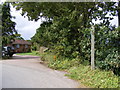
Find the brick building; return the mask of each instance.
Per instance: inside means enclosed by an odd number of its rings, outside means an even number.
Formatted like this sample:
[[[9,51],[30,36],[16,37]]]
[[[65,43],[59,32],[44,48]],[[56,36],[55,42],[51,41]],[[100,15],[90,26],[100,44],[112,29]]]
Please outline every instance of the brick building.
[[[16,41],[12,42],[12,46],[14,47],[16,53],[17,53],[30,52],[31,50],[31,43],[27,41],[23,40],[14,40]]]

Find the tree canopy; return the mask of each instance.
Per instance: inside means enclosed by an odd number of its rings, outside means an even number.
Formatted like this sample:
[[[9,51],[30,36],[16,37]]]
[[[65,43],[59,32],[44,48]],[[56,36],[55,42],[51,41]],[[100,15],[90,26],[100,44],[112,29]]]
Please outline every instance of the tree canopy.
[[[2,5],[0,3],[0,50],[1,52],[2,42],[2,34],[1,36],[2,30],[2,20],[1,22],[2,14]],[[2,56],[1,54],[0,52],[0,56]],[[0,58],[1,58],[2,57],[0,57]]]
[[[16,6],[17,11],[18,10],[22,9],[22,15],[25,15],[29,17],[29,20],[34,20],[36,21],[42,17],[49,19],[52,19],[53,20],[57,18],[67,16],[72,18],[72,17],[76,18],[76,20],[82,19],[83,23],[82,23],[79,25],[83,24],[83,26],[88,26],[92,20],[93,19],[98,20],[96,19],[102,20],[104,21],[100,24],[109,25],[109,23],[110,25],[109,20],[112,20],[113,18],[106,16],[108,13],[109,12],[109,15],[113,16],[117,15],[116,9],[117,10],[116,2],[58,2],[54,3],[50,2],[39,2],[41,3],[36,2],[32,3],[34,2],[17,2],[19,3],[15,3],[14,6]]]

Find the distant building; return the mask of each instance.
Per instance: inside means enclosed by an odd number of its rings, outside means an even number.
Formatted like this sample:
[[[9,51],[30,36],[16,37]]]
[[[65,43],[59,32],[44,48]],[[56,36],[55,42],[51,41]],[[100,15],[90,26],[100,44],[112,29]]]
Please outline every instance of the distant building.
[[[23,40],[15,40],[12,42],[12,46],[14,47],[16,53],[17,53],[30,52],[31,50],[31,43],[27,41]]]

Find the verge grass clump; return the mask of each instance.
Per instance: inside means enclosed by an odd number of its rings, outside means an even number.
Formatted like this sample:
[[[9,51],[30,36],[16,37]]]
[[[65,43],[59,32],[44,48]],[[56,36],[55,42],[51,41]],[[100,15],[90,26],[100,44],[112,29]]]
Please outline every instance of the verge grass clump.
[[[73,59],[71,60],[67,58],[62,58],[61,56],[61,58],[54,54],[48,53],[42,53],[44,54],[40,54],[42,61],[44,61],[49,65],[47,66],[54,69],[63,70],[71,68],[70,67],[79,65],[79,60],[77,59]],[[55,59],[55,57],[56,57],[56,58]]]
[[[31,55],[36,56],[40,56],[40,55],[38,51],[30,51],[32,52],[22,53],[15,53],[18,55]]]
[[[117,88],[118,86],[118,76],[116,76],[110,71],[102,71],[98,69],[94,70],[91,70],[89,66],[85,66],[81,65],[78,67],[72,67],[68,70],[69,72],[70,73],[65,76],[68,76],[73,79],[78,80],[85,85],[93,88]]]
[[[112,71],[108,71],[102,70],[96,68],[95,70],[91,70],[90,66],[87,64],[81,64],[79,59],[75,58],[77,59],[61,58],[59,58],[59,57],[52,53],[42,53],[44,54],[40,54],[42,60],[47,63],[48,67],[52,68],[53,69],[59,70],[63,70],[68,72],[69,73],[65,75],[72,79],[80,81],[80,83],[84,84],[86,86],[93,88],[117,88],[118,86],[118,76],[114,75]]]

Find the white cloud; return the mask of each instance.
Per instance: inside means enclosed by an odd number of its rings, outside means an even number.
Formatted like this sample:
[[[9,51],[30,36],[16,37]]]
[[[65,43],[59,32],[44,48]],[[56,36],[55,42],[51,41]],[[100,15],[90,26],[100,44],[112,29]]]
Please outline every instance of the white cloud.
[[[115,19],[111,20],[110,21],[111,24],[116,26],[117,28],[118,26],[118,17],[116,16],[112,17]],[[91,20],[95,23],[93,24],[98,24],[102,21],[99,20],[95,21],[96,20]]]
[[[118,17],[116,16],[115,15],[113,20],[111,20],[112,25],[116,25],[118,28]]]
[[[15,22],[16,22],[16,30],[17,30],[19,34],[21,34],[22,37],[26,40],[30,39],[36,32],[36,29],[39,28],[40,25],[42,21],[40,20],[36,21],[38,22],[32,21],[28,21],[28,19],[26,16],[24,19],[23,15],[22,17],[20,13],[23,11],[19,10],[21,11],[16,11],[11,5],[11,15],[17,17],[15,19],[11,19]]]

